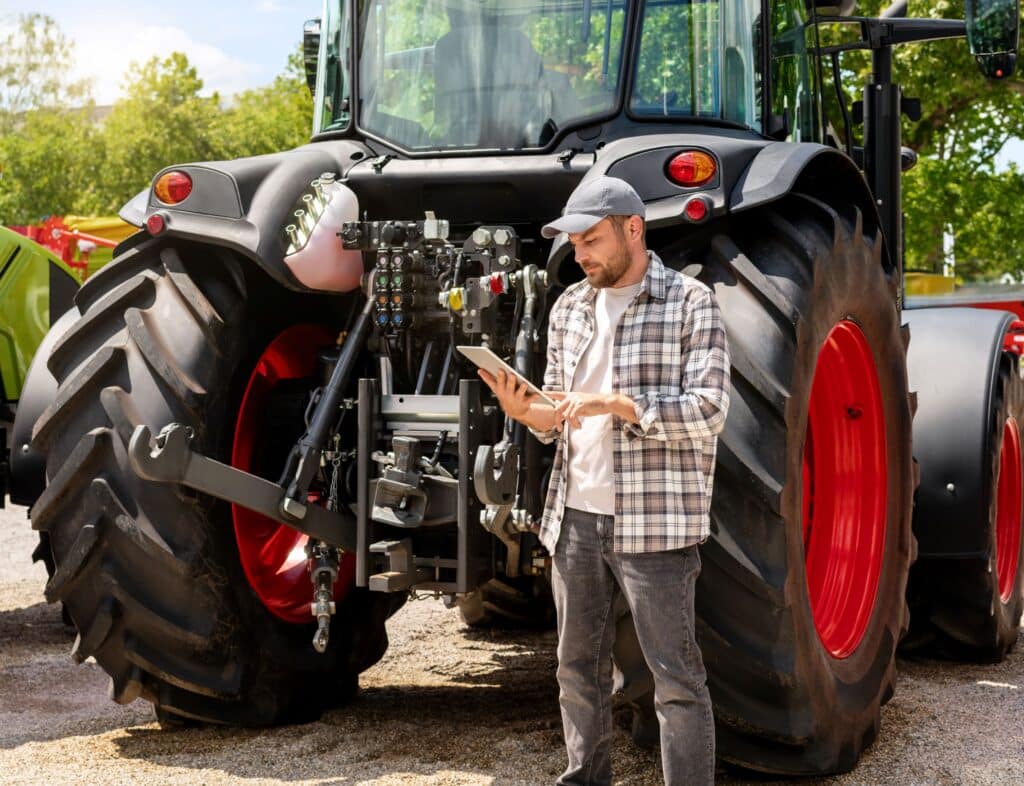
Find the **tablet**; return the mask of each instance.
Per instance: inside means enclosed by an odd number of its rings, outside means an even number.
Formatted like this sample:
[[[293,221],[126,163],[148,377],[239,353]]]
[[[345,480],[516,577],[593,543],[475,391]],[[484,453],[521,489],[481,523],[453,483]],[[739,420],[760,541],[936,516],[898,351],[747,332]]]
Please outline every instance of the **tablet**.
[[[465,356],[479,367],[488,372],[493,376],[497,378],[497,370],[503,370],[507,374],[515,376],[520,383],[524,383],[529,391],[536,394],[542,402],[553,407],[557,406],[557,402],[546,395],[543,391],[506,363],[490,349],[486,347],[469,345],[461,345],[456,348]]]

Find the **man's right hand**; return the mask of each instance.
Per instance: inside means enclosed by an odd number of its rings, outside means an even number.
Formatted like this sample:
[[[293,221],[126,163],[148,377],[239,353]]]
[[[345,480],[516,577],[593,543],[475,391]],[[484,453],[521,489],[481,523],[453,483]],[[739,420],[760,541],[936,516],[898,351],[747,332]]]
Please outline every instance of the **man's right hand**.
[[[498,377],[478,368],[478,375],[490,388],[497,398],[502,409],[507,415],[537,432],[562,431],[563,427],[562,419],[556,417],[554,408],[543,401],[515,376],[498,369]]]

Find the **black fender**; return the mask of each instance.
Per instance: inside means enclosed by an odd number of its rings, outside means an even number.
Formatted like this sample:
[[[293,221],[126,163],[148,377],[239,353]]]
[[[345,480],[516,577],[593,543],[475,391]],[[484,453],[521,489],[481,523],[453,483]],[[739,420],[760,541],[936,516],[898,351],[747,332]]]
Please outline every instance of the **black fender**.
[[[367,147],[350,139],[305,145],[289,151],[228,161],[184,164],[165,168],[154,177],[153,185],[165,171],[184,171],[193,181],[192,191],[186,199],[173,206],[162,203],[155,195],[152,185],[145,198],[145,213],[140,215],[143,198],[139,194],[122,209],[136,225],[155,214],[160,215],[165,223],[160,237],[177,238],[225,247],[254,262],[280,284],[292,290],[307,291],[289,272],[283,261],[287,244],[284,227],[293,222],[293,211],[301,207],[301,195],[309,190],[311,181],[328,171],[343,176],[354,163],[370,155]]]
[[[631,184],[645,203],[647,228],[651,230],[678,225],[688,225],[683,212],[684,203],[698,192],[711,200],[711,220],[725,215],[730,209],[731,194],[752,162],[770,142],[749,132],[717,129],[697,129],[685,133],[638,135],[613,141],[598,150],[593,164],[585,173],[580,183],[605,175],[621,178]],[[714,155],[718,162],[719,170],[710,182],[700,187],[681,187],[667,178],[666,169],[671,158],[683,148],[703,150]],[[548,258],[547,269],[551,283],[567,285],[581,278],[582,272],[572,264],[565,264],[570,258],[571,248],[566,235],[562,234],[554,239]],[[548,220],[555,219],[563,205],[558,205]]]
[[[991,484],[991,435],[990,420],[1004,336],[1015,315],[1000,311],[964,308],[923,308],[903,312],[911,334],[907,358],[909,386],[917,395],[918,407],[913,424],[913,451],[920,467],[920,482],[915,499],[914,531],[918,541],[918,559],[985,557],[988,552],[988,532],[972,523],[988,520],[988,495]]]
[[[818,197],[840,212],[852,205],[860,210],[865,234],[870,237],[881,226],[878,209],[869,186],[862,173],[848,156],[832,147],[814,143],[773,142],[763,147],[737,182],[730,195],[729,206],[730,213],[739,213],[771,203],[794,191]]]
[[[79,308],[73,307],[68,310],[54,323],[38,347],[31,363],[20,395],[10,441],[11,446],[9,492],[10,499],[14,504],[31,506],[46,487],[45,456],[31,444],[33,426],[38,418],[54,399],[57,389],[57,382],[48,369],[47,362],[56,343],[80,316]]]
[[[765,206],[795,191],[820,198],[841,212],[852,205],[861,211],[865,234],[871,236],[880,225],[879,214],[868,184],[852,160],[840,151],[822,144],[775,142],[740,132],[727,132],[717,129],[713,132],[632,137],[607,144],[583,180],[606,174],[624,179],[634,186],[646,204],[648,228],[654,230],[677,225],[686,226],[682,205],[696,192],[710,197],[712,203],[711,220]],[[720,174],[707,185],[697,188],[682,188],[671,183],[665,175],[665,165],[675,152],[683,147],[703,149],[715,155],[720,165]],[[580,272],[572,267],[562,268],[571,251],[565,234],[555,239],[548,261],[549,280],[565,285],[581,278]]]

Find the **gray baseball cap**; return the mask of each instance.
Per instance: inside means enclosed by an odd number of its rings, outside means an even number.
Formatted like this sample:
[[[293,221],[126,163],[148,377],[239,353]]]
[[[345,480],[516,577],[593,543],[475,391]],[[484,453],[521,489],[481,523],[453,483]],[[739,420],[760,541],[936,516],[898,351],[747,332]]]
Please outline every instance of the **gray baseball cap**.
[[[589,180],[585,180],[571,194],[562,212],[562,217],[543,226],[541,232],[544,238],[555,238],[560,232],[577,233],[586,231],[608,216],[617,215],[629,216],[636,215],[645,218],[646,214],[645,205],[633,187],[621,179],[608,176],[602,176]]]

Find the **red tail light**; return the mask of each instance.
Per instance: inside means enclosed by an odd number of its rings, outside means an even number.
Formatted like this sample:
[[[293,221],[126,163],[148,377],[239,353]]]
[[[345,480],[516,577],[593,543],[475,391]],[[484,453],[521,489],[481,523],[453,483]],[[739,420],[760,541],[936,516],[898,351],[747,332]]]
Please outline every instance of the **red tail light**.
[[[190,195],[192,188],[192,181],[188,174],[180,171],[169,171],[159,177],[154,186],[154,192],[157,198],[164,204],[173,205],[182,202]]]
[[[164,217],[157,213],[149,216],[146,221],[146,228],[149,233],[154,236],[161,234],[164,230],[166,226]]]
[[[675,155],[668,163],[666,173],[669,179],[679,185],[686,187],[694,187],[704,185],[714,178],[717,172],[717,165],[715,159],[708,153],[697,150],[688,150]]]

